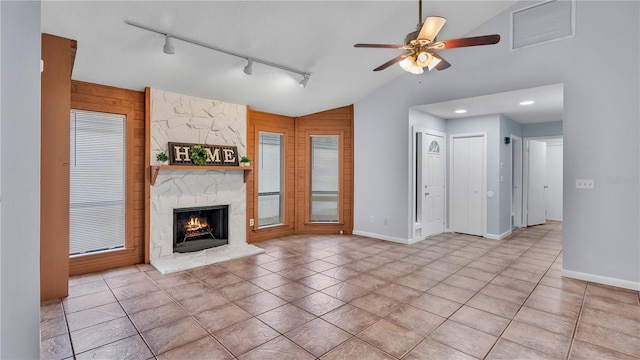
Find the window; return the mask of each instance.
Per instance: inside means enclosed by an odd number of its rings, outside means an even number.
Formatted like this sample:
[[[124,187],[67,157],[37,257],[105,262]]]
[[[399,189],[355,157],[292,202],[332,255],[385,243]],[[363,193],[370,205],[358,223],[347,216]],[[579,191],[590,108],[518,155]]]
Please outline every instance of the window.
[[[434,140],[435,141],[432,141],[429,147],[428,152],[434,154],[439,154],[440,152],[440,148],[438,142]]]
[[[283,224],[284,184],[284,145],[284,134],[264,132],[259,132],[259,150],[258,205],[258,226],[260,227]]]
[[[312,135],[310,140],[311,142],[311,177],[310,222],[339,222],[339,168],[340,164],[339,157],[339,135]]]
[[[124,115],[72,110],[70,116],[71,133],[70,148],[70,256],[125,247],[125,123],[126,119]]]

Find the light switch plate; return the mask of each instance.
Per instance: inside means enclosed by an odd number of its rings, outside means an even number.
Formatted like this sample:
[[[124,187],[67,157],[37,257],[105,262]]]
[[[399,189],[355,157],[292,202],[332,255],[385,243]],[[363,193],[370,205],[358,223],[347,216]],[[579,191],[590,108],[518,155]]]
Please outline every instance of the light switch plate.
[[[593,179],[576,179],[576,189],[593,189],[595,188]]]

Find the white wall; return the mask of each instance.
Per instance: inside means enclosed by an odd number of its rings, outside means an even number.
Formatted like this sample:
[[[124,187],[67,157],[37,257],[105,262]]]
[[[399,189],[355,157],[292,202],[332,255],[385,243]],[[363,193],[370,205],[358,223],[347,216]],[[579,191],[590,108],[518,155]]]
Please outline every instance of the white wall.
[[[354,230],[408,239],[412,211],[406,194],[411,183],[408,155],[410,151],[408,109],[412,106],[564,82],[564,116],[562,125],[564,138],[564,266],[566,274],[629,287],[640,286],[640,228],[637,221],[640,216],[640,191],[637,181],[607,182],[610,177],[638,178],[640,166],[640,110],[636,102],[640,95],[640,28],[639,23],[640,3],[619,1],[586,1],[576,3],[577,28],[576,37],[515,52],[509,52],[509,12],[532,3],[520,2],[472,32],[469,36],[496,33],[502,34],[504,40],[498,45],[446,51],[440,53],[453,65],[448,70],[420,75],[404,74],[355,104],[355,173]],[[593,44],[606,43],[609,56],[616,59],[615,66],[603,66],[600,58],[593,55]],[[587,192],[575,190],[575,178],[595,178],[596,190]],[[389,227],[375,228],[367,220],[370,215],[389,217]],[[626,34],[624,41],[620,40],[619,34]]]
[[[522,137],[541,137],[562,136],[563,132],[563,128],[562,121],[556,121],[552,122],[540,123],[522,125]]]
[[[418,128],[431,130],[436,131],[442,133],[446,133],[446,120],[430,114],[414,109],[409,109],[409,122],[411,126]]]
[[[39,265],[40,217],[40,172],[40,52],[41,48],[40,19],[40,1],[23,2],[1,1],[0,6],[0,46],[3,56],[0,66],[0,89],[2,106],[0,110],[0,185],[0,352],[0,359],[38,359],[40,342],[39,319],[40,287]]]
[[[563,187],[563,143],[558,143],[547,143],[546,185],[547,187],[545,192],[546,208],[546,218],[549,220],[555,220],[562,221],[563,217]]]

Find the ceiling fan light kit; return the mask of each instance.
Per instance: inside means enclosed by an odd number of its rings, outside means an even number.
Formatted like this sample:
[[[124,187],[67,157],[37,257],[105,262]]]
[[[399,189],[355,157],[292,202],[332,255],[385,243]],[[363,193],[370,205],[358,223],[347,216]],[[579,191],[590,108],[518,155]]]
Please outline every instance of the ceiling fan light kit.
[[[423,67],[417,65],[416,61],[413,57],[409,56],[410,57],[407,57],[403,60],[399,62],[400,67],[404,70],[413,74],[422,74],[424,71]]]
[[[163,47],[163,52],[167,54],[175,54],[175,48],[172,42],[172,39],[176,39],[195,45],[236,57],[244,59],[248,62],[243,70],[245,74],[252,75],[252,71],[253,63],[257,63],[289,72],[301,75],[304,78],[298,83],[302,88],[306,87],[311,74],[308,72],[298,70],[290,67],[240,54],[215,47],[202,42],[156,29],[130,21],[125,20],[125,24],[149,31],[155,33],[163,35],[165,38],[165,43]]]
[[[388,48],[405,50],[406,52],[374,69],[374,71],[384,70],[397,62],[403,70],[415,74],[422,74],[425,67],[430,71],[433,69],[442,70],[446,69],[452,65],[437,54],[436,50],[444,50],[453,48],[497,44],[500,40],[500,35],[496,34],[440,41],[436,41],[436,37],[446,22],[446,18],[437,16],[429,16],[422,24],[422,0],[419,0],[419,22],[417,30],[406,35],[404,45],[372,44],[355,44],[354,47],[375,48]]]

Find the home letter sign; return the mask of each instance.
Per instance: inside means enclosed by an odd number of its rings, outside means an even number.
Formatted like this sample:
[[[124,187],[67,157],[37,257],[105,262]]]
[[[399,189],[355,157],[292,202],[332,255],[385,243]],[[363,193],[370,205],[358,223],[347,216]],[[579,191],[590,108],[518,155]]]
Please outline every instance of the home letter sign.
[[[193,164],[190,158],[191,148],[196,145],[199,145],[207,151],[209,158],[205,164],[205,165],[216,166],[237,166],[239,165],[238,161],[237,146],[218,145],[183,143],[176,143],[168,142],[169,159],[170,165],[184,165]]]

